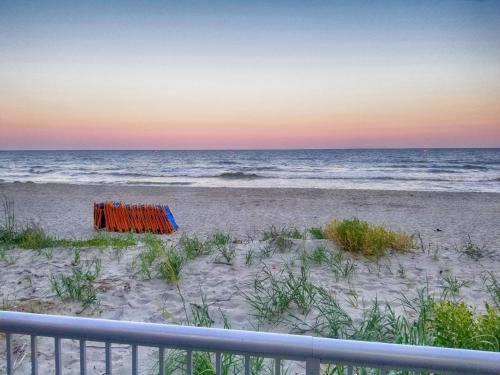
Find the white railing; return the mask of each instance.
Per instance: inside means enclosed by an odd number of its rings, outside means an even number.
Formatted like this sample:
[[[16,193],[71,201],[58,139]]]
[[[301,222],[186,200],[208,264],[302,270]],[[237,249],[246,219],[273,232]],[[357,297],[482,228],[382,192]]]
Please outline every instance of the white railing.
[[[173,348],[187,351],[185,368],[188,375],[193,373],[193,351],[203,351],[215,353],[215,370],[217,375],[221,374],[221,354],[228,353],[244,356],[244,374],[250,375],[250,357],[274,358],[274,375],[280,375],[282,360],[306,361],[306,375],[320,375],[320,364],[344,364],[348,374],[353,374],[354,367],[363,367],[381,369],[382,374],[388,374],[390,370],[401,370],[417,372],[475,374],[500,374],[500,353],[430,347],[332,339],[294,335],[235,330],[120,321],[0,311],[0,332],[4,332],[6,337],[6,363],[7,375],[13,375],[12,334],[31,335],[31,353],[37,353],[37,337],[54,337],[54,358],[56,375],[62,375],[61,350],[61,339],[80,340],[80,374],[85,375],[87,371],[86,341],[105,342],[105,365],[107,375],[112,374],[111,343],[129,344],[132,348],[132,375],[138,375],[138,346],[158,347],[158,374],[164,375],[165,349]],[[31,367],[33,375],[38,375],[37,355],[31,355]]]

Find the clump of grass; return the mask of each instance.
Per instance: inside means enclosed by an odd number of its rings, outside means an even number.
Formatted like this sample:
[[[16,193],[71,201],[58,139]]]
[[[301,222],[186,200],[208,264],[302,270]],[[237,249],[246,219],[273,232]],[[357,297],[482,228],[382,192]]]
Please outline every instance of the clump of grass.
[[[369,256],[374,256],[378,257],[383,255],[387,249],[399,251],[405,251],[410,249],[414,246],[413,237],[406,234],[387,229],[382,226],[374,225],[356,218],[351,219],[337,220],[332,221],[326,226],[325,233],[326,238],[333,240],[340,244],[344,250]]]
[[[326,238],[323,229],[320,227],[312,227],[308,229],[308,231],[313,239],[318,239],[316,240],[324,239]]]
[[[345,257],[341,251],[337,251],[331,253],[329,260],[329,264],[331,269],[335,275],[337,282],[341,277],[349,281],[352,277],[356,268],[355,264],[352,260]]]
[[[293,316],[293,310],[297,310],[301,315],[309,312],[314,303],[314,298],[316,294],[316,287],[311,283],[306,267],[301,267],[301,271],[300,275],[296,275],[289,269],[274,272],[265,266],[260,275],[257,276],[254,282],[254,289],[250,292],[241,292],[254,311],[254,315],[260,320],[276,323],[280,321],[285,313],[288,312]]]
[[[497,308],[500,308],[500,281],[498,281],[493,272],[489,271],[483,277],[483,282],[486,287],[486,289],[490,295],[493,302]]]
[[[464,281],[460,281],[454,276],[448,273],[442,277],[443,287],[442,298],[445,299],[449,297],[456,298],[459,296],[462,287],[468,287],[470,284],[470,282]]]
[[[169,249],[166,253],[158,265],[158,273],[161,278],[170,283],[174,284],[178,286],[180,280],[180,276],[184,263],[184,259],[181,254],[173,249]]]
[[[482,258],[491,254],[491,252],[487,250],[486,246],[477,244],[473,241],[469,233],[460,245],[455,245],[455,249],[460,255],[464,255],[476,261]]]
[[[278,228],[272,225],[269,229],[263,232],[262,239],[264,241],[268,241],[267,245],[261,251],[262,255],[267,257],[273,255],[277,251],[283,253],[287,251],[292,245],[291,239],[300,239],[304,238],[303,234],[296,229]]]
[[[178,287],[180,276],[185,260],[184,256],[174,248],[164,243],[160,238],[150,234],[145,234],[142,240],[145,244],[145,248],[132,263],[132,268],[137,268],[140,274],[146,279],[150,279],[157,276],[164,280],[177,286]]]
[[[162,257],[166,254],[165,248],[160,238],[154,236],[154,235],[148,233],[143,236],[142,240],[145,246],[145,248],[137,257],[132,264],[133,268],[138,268],[140,274],[146,279],[150,279],[154,276],[156,267],[161,257]]]
[[[219,232],[219,231],[213,234],[209,242],[210,246],[215,250],[219,257],[219,261],[228,264],[232,264],[236,252],[231,235],[228,233]]]
[[[211,251],[211,247],[204,241],[200,239],[195,235],[191,237],[185,234],[183,234],[179,241],[179,245],[184,253],[188,259],[193,259],[197,257],[205,255],[209,255]]]
[[[303,265],[307,266],[310,264],[321,265],[328,262],[330,256],[330,252],[325,245],[321,245],[316,247],[310,252],[303,250],[300,255],[300,259]]]
[[[286,227],[279,228],[273,225],[269,229],[265,230],[262,235],[262,240],[265,241],[272,240],[280,236],[288,238],[297,239],[305,239],[305,233],[300,231],[296,228],[284,228]]]
[[[317,293],[314,306],[318,310],[318,314],[312,327],[312,330],[317,334],[324,337],[335,338],[341,338],[348,337],[348,333],[352,328],[353,321],[347,313],[338,303],[335,298],[328,293],[324,288],[317,288]]]
[[[94,284],[101,271],[101,263],[99,259],[94,259],[89,265],[85,266],[78,265],[72,268],[71,273],[66,275],[62,274],[54,275],[50,277],[50,282],[52,290],[64,301],[68,300],[80,302],[84,309],[91,306],[97,306],[99,303],[97,296],[97,292]]]
[[[247,252],[245,255],[245,264],[249,266],[250,265],[254,262],[253,261],[255,255],[255,251],[253,247],[251,247]]]

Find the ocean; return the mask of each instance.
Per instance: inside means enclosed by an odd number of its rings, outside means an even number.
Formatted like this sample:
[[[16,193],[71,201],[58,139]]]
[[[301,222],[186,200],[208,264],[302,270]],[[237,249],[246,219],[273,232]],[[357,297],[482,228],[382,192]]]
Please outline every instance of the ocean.
[[[249,150],[227,151],[0,151],[0,182],[144,185],[227,187],[283,187],[439,191],[461,191],[500,192],[500,149],[359,149],[337,150]]]

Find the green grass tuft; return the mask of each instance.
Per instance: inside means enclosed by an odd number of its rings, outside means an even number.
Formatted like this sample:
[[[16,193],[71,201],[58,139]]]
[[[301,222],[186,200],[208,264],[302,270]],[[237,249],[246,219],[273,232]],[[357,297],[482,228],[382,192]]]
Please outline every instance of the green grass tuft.
[[[174,284],[178,286],[180,279],[180,275],[184,264],[184,260],[183,256],[173,249],[169,249],[166,253],[162,258],[158,266],[158,273],[161,278],[166,281],[170,283]]]
[[[94,284],[101,271],[101,263],[99,259],[95,259],[88,265],[84,267],[80,265],[73,267],[70,274],[60,274],[51,276],[50,279],[51,288],[63,301],[67,300],[81,302],[83,309],[92,306],[96,306],[100,303],[97,298],[97,292]]]
[[[308,229],[308,230],[311,235],[313,239],[321,240],[326,238],[323,229],[320,227],[312,227]]]
[[[335,220],[331,222],[326,226],[325,235],[328,239],[333,240],[340,244],[344,250],[356,253],[360,253],[366,256],[382,256],[388,248],[399,251],[405,251],[410,249],[415,245],[412,237],[406,234],[389,230],[381,226],[374,225],[356,218],[351,219],[345,219],[341,221]]]
[[[211,247],[204,241],[200,239],[195,235],[191,237],[183,233],[179,241],[179,245],[185,255],[187,259],[193,259],[200,256],[209,255],[211,252]]]
[[[211,248],[215,250],[215,251],[219,257],[219,261],[223,262],[227,264],[231,264],[236,254],[236,251],[231,234],[218,231],[213,233],[208,243]]]

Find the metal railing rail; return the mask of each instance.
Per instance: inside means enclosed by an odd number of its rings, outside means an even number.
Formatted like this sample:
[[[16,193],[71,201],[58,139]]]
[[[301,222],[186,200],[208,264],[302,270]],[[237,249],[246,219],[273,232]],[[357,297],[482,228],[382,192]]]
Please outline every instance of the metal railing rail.
[[[381,369],[383,374],[390,370],[405,370],[429,372],[472,374],[500,374],[500,353],[455,349],[332,339],[294,335],[247,331],[134,322],[12,312],[0,312],[0,331],[6,334],[6,360],[7,375],[13,375],[12,334],[31,335],[31,353],[37,353],[37,337],[54,337],[54,355],[56,375],[62,375],[61,352],[61,339],[80,340],[80,374],[85,375],[87,363],[86,354],[86,341],[105,342],[105,365],[107,375],[112,374],[111,343],[128,344],[132,346],[132,375],[138,375],[138,347],[142,346],[159,348],[159,374],[164,375],[165,349],[181,349],[186,351],[186,373],[192,375],[193,371],[192,360],[194,351],[206,351],[215,353],[215,367],[217,375],[221,374],[221,353],[235,354],[244,356],[244,375],[250,375],[250,357],[274,358],[275,375],[280,375],[282,360],[306,361],[306,375],[320,375],[320,364],[343,364],[347,366],[347,373],[352,375],[354,366]],[[37,355],[31,355],[32,375],[38,375]]]

